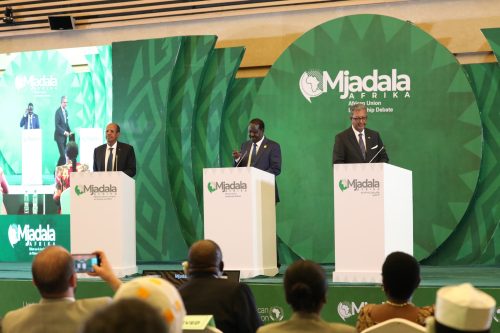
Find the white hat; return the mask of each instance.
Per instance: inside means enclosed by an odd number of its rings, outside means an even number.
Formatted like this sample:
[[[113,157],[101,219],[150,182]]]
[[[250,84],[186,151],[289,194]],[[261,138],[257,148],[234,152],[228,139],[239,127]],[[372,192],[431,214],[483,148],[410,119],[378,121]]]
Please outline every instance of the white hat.
[[[138,298],[143,300],[159,310],[162,315],[165,319],[169,327],[169,332],[176,333],[181,333],[184,318],[186,311],[181,296],[175,287],[170,283],[163,279],[155,277],[149,277],[145,276],[136,278],[121,285],[113,299],[134,298]]]
[[[468,283],[457,285],[444,287],[438,290],[435,308],[435,317],[436,321],[443,325],[457,330],[468,331],[480,331],[489,329],[491,325],[492,319],[496,304],[495,299],[489,295],[475,288]]]

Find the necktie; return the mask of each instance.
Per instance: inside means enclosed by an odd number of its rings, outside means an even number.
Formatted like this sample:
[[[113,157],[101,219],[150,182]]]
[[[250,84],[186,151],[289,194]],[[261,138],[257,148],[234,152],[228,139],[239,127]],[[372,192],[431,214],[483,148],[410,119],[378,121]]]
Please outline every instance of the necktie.
[[[113,171],[113,148],[109,148],[109,154],[107,162],[107,166],[106,171]]]
[[[251,164],[249,165],[253,166],[256,158],[257,150],[257,144],[255,143],[254,142],[251,154]]]
[[[30,114],[29,118],[29,122],[28,129],[32,129],[32,117]]]
[[[366,159],[366,151],[362,135],[364,134],[360,133],[358,134],[359,138],[359,141],[358,141],[363,158],[364,159]]]
[[[67,126],[68,123],[68,115],[67,110],[64,110],[65,116],[65,122]]]

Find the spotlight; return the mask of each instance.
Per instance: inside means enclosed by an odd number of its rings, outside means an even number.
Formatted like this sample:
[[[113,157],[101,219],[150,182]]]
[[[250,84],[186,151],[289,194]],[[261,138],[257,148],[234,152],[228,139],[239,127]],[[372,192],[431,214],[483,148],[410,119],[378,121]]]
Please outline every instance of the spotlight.
[[[4,12],[3,22],[6,24],[14,24],[14,20],[13,11],[12,7],[8,6],[7,6]]]

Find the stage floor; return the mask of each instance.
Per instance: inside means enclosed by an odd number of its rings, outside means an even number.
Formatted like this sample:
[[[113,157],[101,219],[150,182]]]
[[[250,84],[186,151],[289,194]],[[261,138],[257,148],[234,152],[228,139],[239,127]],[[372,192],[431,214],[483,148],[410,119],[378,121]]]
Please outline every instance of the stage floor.
[[[478,266],[421,266],[421,287],[440,287],[445,285],[469,282],[478,287],[485,288],[500,288],[500,267]],[[0,263],[0,279],[31,280],[31,264],[25,263]],[[282,266],[278,275],[272,277],[260,276],[242,281],[251,284],[282,284],[283,275],[286,270],[286,266]],[[139,272],[138,275],[142,275],[142,270],[182,270],[181,263],[173,263],[163,264],[142,264],[138,265]],[[350,286],[373,286],[378,284],[373,284],[333,283],[331,277],[335,267],[332,265],[322,265],[325,271],[329,281],[329,285]],[[130,279],[127,276],[124,280]]]

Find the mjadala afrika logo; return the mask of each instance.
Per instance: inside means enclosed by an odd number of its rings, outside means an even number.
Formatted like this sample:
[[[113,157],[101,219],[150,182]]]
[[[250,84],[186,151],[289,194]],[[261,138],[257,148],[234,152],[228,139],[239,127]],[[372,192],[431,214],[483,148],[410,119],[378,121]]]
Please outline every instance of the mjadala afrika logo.
[[[220,190],[223,192],[229,192],[246,191],[247,189],[247,183],[241,181],[237,182],[237,181],[230,182],[220,181],[222,182],[210,181],[207,184],[207,188],[210,193]]]
[[[374,190],[379,190],[380,186],[380,182],[378,180],[374,179],[364,179],[360,180],[355,178],[356,179],[343,179],[339,180],[338,185],[339,189],[343,192],[351,188],[355,191],[359,191],[359,190],[363,191]]]
[[[12,248],[21,241],[25,241],[25,246],[31,246],[37,244],[46,246],[50,245],[54,245],[56,240],[56,232],[48,223],[45,227],[40,224],[37,228],[32,228],[30,225],[26,224],[23,227],[19,224],[10,224],[8,230],[8,238]]]
[[[311,98],[317,97],[329,91],[338,91],[340,99],[364,99],[368,98],[375,99],[385,99],[390,98],[394,99],[403,98],[410,98],[411,86],[411,79],[409,75],[405,74],[400,74],[397,69],[393,68],[390,73],[380,73],[378,69],[373,69],[371,73],[364,76],[356,75],[347,70],[341,70],[335,75],[333,80],[331,75],[327,71],[313,70],[306,70],[301,76],[299,82],[300,89],[304,97],[312,104]]]

